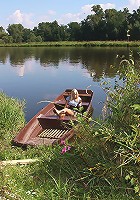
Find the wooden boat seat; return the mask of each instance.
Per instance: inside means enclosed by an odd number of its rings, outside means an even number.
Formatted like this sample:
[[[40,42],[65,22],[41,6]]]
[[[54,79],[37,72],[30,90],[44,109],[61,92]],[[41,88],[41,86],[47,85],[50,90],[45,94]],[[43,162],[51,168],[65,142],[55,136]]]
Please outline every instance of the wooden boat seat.
[[[76,120],[76,118],[74,117],[69,116],[65,116],[62,118],[60,118],[56,115],[50,115],[46,116],[42,114],[40,114],[37,118],[39,122],[39,123],[43,129],[54,128],[54,129],[58,128],[62,129],[64,128],[64,124],[67,124],[67,127],[71,127],[70,122],[69,124],[70,120]]]
[[[76,119],[75,118],[75,117],[68,116],[64,116],[64,117],[60,119],[59,116],[55,115],[52,115],[46,116],[42,114],[41,114],[37,117],[38,121],[40,119],[53,120],[51,119],[62,121],[68,121]]]

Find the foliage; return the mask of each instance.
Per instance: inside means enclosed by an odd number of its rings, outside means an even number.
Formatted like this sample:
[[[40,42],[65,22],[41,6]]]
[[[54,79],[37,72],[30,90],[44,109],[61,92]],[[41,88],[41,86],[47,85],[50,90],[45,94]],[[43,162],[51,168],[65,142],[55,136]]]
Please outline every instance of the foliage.
[[[17,43],[21,43],[23,40],[23,35],[24,27],[20,24],[11,24],[13,25],[9,25],[7,29],[7,30],[9,34],[9,35],[13,37],[13,42]]]
[[[25,103],[24,101],[20,101],[17,99],[12,98],[8,97],[5,93],[1,92],[0,95],[0,108],[1,112],[0,119],[0,129],[1,133],[7,131],[16,131],[20,129],[24,124],[24,113],[22,112],[24,107]],[[23,124],[19,123],[22,122]]]
[[[57,21],[49,22],[40,22],[37,27],[34,27],[33,30],[25,28],[20,24],[9,24],[7,29],[8,33],[5,32],[3,27],[0,27],[0,39],[0,43],[7,43],[11,44],[12,42],[17,43],[37,42],[58,41],[104,41],[108,40],[108,41],[112,40],[127,41],[131,40],[133,41],[140,40],[140,8],[130,13],[127,7],[122,10],[110,9],[103,10],[100,5],[95,5],[91,7],[92,14],[87,16],[86,18],[79,23],[77,22],[71,22],[66,25],[59,25]]]
[[[139,72],[135,69],[133,60],[132,56],[132,52],[130,52],[129,59],[125,59],[121,61],[118,70],[119,78],[113,88],[104,81],[104,90],[106,91],[107,95],[106,111],[107,115],[105,120],[92,120],[91,125],[83,118],[79,118],[80,126],[76,129],[77,133],[77,138],[75,141],[76,150],[87,167],[83,169],[83,174],[80,180],[90,188],[95,188],[97,185],[101,187],[107,183],[107,187],[112,189],[125,191],[129,193],[131,190],[138,195],[140,195],[140,172],[139,168],[140,162],[140,128],[139,130],[140,122],[140,94],[139,85],[140,79]],[[122,186],[120,188],[120,182]]]

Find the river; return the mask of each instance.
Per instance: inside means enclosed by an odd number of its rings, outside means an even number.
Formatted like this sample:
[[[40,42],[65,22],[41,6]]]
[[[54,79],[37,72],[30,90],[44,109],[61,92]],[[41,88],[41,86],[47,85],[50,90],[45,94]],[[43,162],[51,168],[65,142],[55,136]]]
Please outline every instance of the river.
[[[5,92],[8,96],[20,99],[26,101],[25,113],[26,121],[28,121],[42,108],[47,104],[47,102],[39,104],[36,103],[42,100],[54,101],[52,100],[61,93],[67,88],[74,88],[85,89],[88,87],[94,92],[94,96],[92,104],[94,109],[93,116],[95,118],[101,116],[102,112],[102,108],[106,99],[106,95],[101,85],[103,80],[110,81],[113,85],[117,75],[117,66],[121,59],[120,59],[123,55],[128,59],[128,48],[108,47],[0,47],[0,91]],[[136,55],[137,50],[134,48],[133,50]],[[119,58],[115,57],[119,54]]]

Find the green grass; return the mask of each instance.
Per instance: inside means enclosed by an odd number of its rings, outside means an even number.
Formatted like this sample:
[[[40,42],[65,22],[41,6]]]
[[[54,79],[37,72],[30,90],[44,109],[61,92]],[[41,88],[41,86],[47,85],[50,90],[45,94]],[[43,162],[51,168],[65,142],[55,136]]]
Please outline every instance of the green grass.
[[[140,45],[140,41],[109,41],[59,41],[57,42],[49,42],[33,43],[35,42],[29,43],[20,43],[4,44],[0,44],[0,47],[49,47],[53,46],[60,47],[66,46],[79,47],[104,47],[108,46],[111,47],[139,47]]]

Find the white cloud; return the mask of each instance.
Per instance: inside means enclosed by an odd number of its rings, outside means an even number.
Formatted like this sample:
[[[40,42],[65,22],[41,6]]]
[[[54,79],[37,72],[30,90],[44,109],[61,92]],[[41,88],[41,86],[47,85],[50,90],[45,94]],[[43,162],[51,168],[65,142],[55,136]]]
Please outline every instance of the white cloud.
[[[111,9],[115,9],[116,5],[115,7],[115,4],[108,3],[106,4],[100,4],[100,6],[104,9],[102,10]]]
[[[140,0],[129,0],[128,3],[128,5],[126,6],[129,10],[130,12],[134,10],[137,10],[140,6]]]
[[[60,24],[67,24],[71,22],[78,22],[78,23],[85,19],[86,19],[87,15],[89,15],[93,13],[91,10],[91,9],[94,4],[86,4],[88,5],[83,5],[85,6],[81,7],[81,12],[73,14],[72,13],[68,13],[61,16],[61,18],[57,20],[59,23]],[[103,9],[103,10],[111,8],[115,8],[115,4],[108,3],[106,4],[100,4],[100,5]]]
[[[23,13],[19,10],[16,10],[13,14],[9,16],[7,20],[8,20],[10,24],[14,24],[19,23],[23,25],[25,27],[29,28],[34,25],[33,20],[32,22],[31,17],[34,15],[30,14]]]
[[[82,14],[81,13],[71,14],[73,13],[68,13],[63,15],[62,15],[60,19],[57,20],[59,24],[67,24],[71,22],[81,22],[82,18]]]
[[[48,10],[46,15],[39,16],[36,20],[36,25],[35,25],[36,27],[39,23],[44,22],[52,22],[56,20],[58,21],[56,15],[56,11],[52,10]]]
[[[85,5],[81,8],[82,12],[88,15],[92,13],[91,11],[91,7],[95,4],[88,4],[86,5]]]

